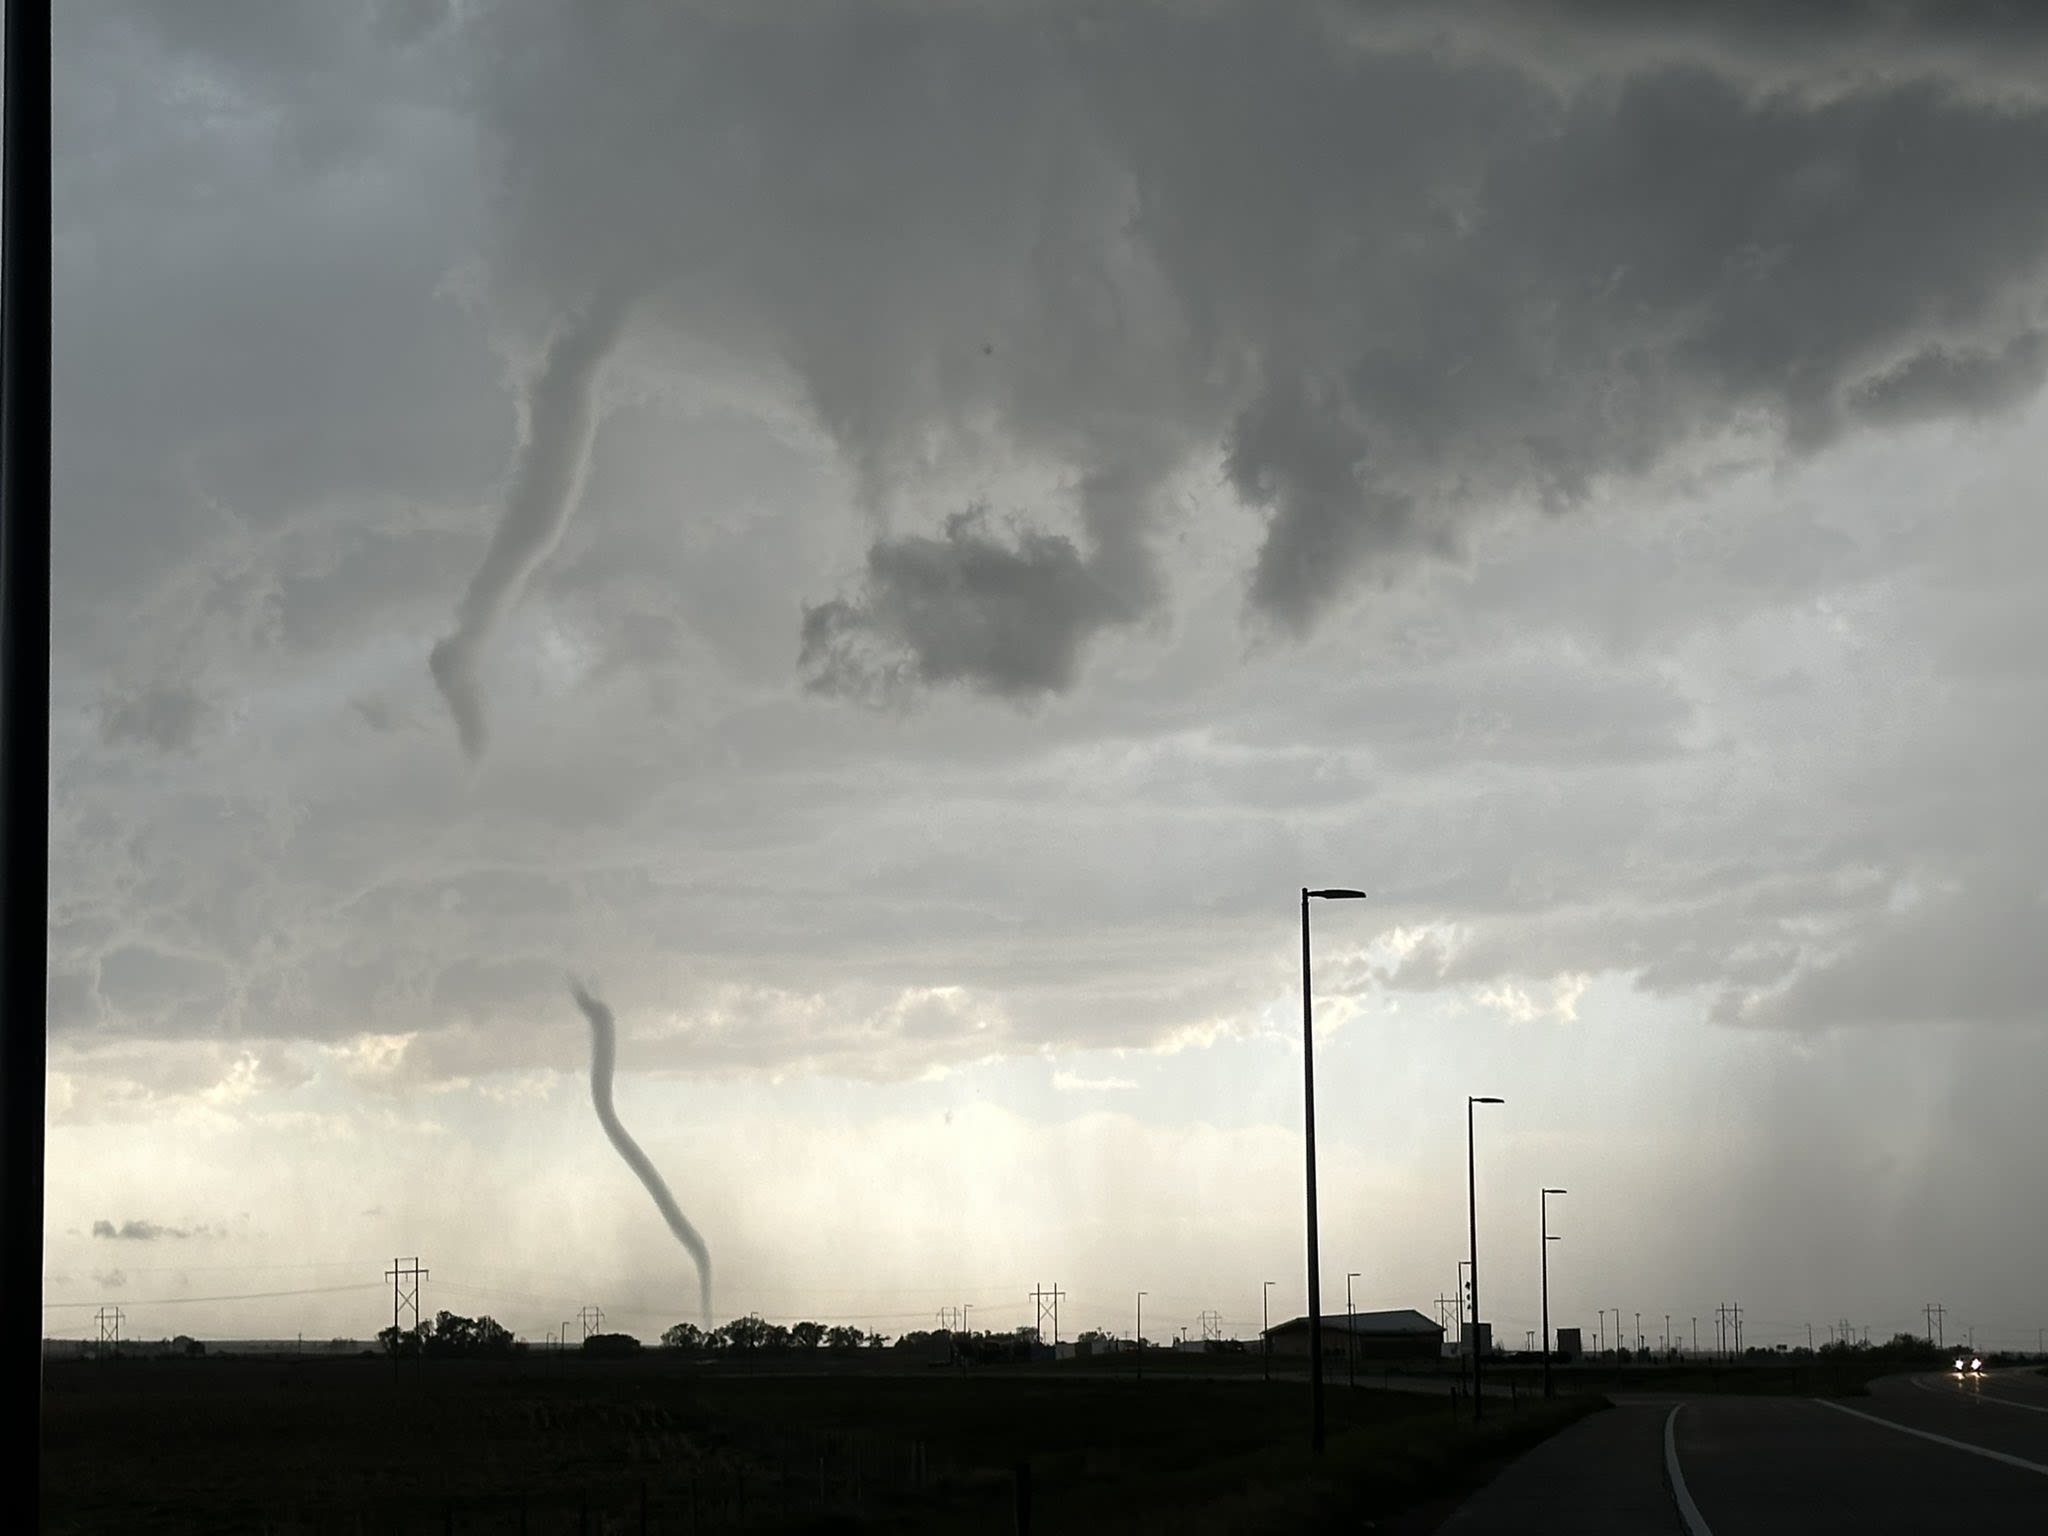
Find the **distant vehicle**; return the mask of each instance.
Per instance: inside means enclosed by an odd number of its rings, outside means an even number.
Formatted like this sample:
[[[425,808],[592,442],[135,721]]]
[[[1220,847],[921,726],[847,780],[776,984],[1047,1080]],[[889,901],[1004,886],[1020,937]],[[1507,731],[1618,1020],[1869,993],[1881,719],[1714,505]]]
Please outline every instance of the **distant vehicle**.
[[[1953,1371],[1959,1376],[1965,1376],[1982,1374],[1984,1366],[1981,1356],[1970,1350],[1962,1350],[1955,1353],[1953,1360]]]

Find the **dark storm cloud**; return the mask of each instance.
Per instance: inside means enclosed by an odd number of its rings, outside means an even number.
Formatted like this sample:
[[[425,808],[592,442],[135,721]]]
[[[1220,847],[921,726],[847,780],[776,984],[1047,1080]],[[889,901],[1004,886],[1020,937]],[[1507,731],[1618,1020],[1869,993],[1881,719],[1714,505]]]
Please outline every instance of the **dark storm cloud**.
[[[167,751],[188,749],[217,712],[214,704],[188,685],[167,683],[107,697],[101,704],[101,736],[109,745],[135,741]]]
[[[1558,6],[1554,20],[1599,63],[1571,79],[1528,70],[1483,46],[1484,5],[1429,22],[1468,47],[1425,46],[1410,9],[1214,6],[940,11],[905,5],[847,6],[816,28],[783,11],[620,6],[595,25],[521,21],[519,64],[490,52],[485,128],[506,169],[500,270],[514,290],[569,294],[613,257],[581,237],[609,230],[669,283],[673,323],[717,335],[738,324],[793,367],[875,503],[916,483],[913,447],[992,437],[1093,471],[1129,475],[1112,446],[1129,432],[1224,448],[1228,485],[1268,521],[1248,592],[1254,612],[1301,632],[1368,573],[1458,551],[1471,521],[1511,502],[1568,510],[1605,477],[1640,475],[1715,433],[1741,427],[1799,453],[1827,445],[1854,421],[1898,422],[1994,408],[2036,387],[2039,284],[2048,243],[2048,109],[1973,101],[1914,70],[1903,41],[1924,34],[1984,46],[1989,12],[1945,20],[1916,7],[1733,17],[1722,50],[1698,18]],[[802,653],[815,685],[843,689],[877,677],[970,684],[1013,697],[1070,686],[1090,639],[1154,609],[1149,498],[1132,495],[1069,542],[1034,517],[1001,543],[957,515],[938,532],[879,538],[857,593],[807,608]],[[1825,93],[1769,83],[1745,63],[1776,39],[1823,60],[1889,39],[1897,68]],[[1115,356],[1116,424],[1104,430],[1099,370]],[[692,61],[664,84],[641,79],[652,59]],[[587,115],[554,111],[563,96],[612,98]],[[1132,580],[1096,580],[1107,548]]]
[[[452,119],[442,66],[464,60],[459,131],[484,157],[488,285],[498,324],[540,338],[608,284],[648,295],[635,343],[682,335],[793,376],[878,528],[851,588],[806,606],[800,655],[812,686],[865,693],[886,682],[958,683],[1017,699],[1072,686],[1095,639],[1160,610],[1160,496],[1170,476],[1222,462],[1225,484],[1265,525],[1246,591],[1253,616],[1301,635],[1365,583],[1469,550],[1474,527],[1507,505],[1569,510],[1605,479],[1643,475],[1730,429],[1798,455],[1849,429],[1995,410],[2038,389],[2048,175],[2040,13],[2007,7],[1544,4],[932,6],[892,0],[832,8],[614,3],[580,8],[404,5],[279,7],[248,27],[214,7],[149,8],[145,24],[274,114],[267,153],[323,169],[363,164],[382,141],[337,104],[337,80],[359,73],[398,123],[432,99],[437,127]],[[410,333],[346,341],[290,455],[300,469],[326,451],[398,468],[429,449],[396,392],[363,392],[356,352],[417,350],[408,307],[380,299],[353,305]],[[978,496],[1011,515],[1003,496],[945,480],[996,451],[1056,470],[1067,487],[998,538],[957,515]],[[276,493],[276,431],[210,453],[208,487],[252,507]],[[283,310],[256,329],[270,351],[299,346],[307,316]],[[499,440],[479,422],[416,481]],[[140,490],[68,456],[105,501]],[[376,282],[404,280],[421,251],[395,256]],[[2003,65],[1999,99],[1965,89]],[[302,79],[314,50],[345,65]]]

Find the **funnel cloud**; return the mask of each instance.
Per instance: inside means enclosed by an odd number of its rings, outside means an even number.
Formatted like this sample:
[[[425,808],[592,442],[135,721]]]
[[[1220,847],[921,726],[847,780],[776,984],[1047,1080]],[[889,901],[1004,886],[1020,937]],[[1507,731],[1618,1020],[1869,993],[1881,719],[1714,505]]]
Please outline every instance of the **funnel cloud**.
[[[573,978],[569,984],[574,999],[590,1024],[592,1037],[591,1091],[594,1108],[610,1142],[648,1191],[673,1234],[693,1258],[700,1280],[700,1307],[706,1328],[712,1326],[710,1256],[703,1238],[683,1214],[656,1169],[619,1120],[613,1104],[612,1089],[616,1051],[616,1029],[611,1009]]]
[[[503,515],[483,560],[460,601],[455,630],[432,648],[429,667],[454,719],[463,750],[472,761],[481,757],[489,739],[478,665],[480,650],[536,569],[557,544],[580,490],[595,429],[594,386],[600,367],[618,339],[627,305],[617,289],[602,290],[566,319],[554,335],[527,397],[527,428]]]

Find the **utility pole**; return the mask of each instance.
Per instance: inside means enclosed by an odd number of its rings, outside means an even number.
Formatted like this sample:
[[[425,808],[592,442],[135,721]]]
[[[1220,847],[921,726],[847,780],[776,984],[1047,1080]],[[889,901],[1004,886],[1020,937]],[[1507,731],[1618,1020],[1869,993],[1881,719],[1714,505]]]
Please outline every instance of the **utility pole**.
[[[1500,1105],[1506,1101],[1498,1097],[1467,1095],[1468,1125],[1468,1208],[1470,1248],[1471,1313],[1474,1333],[1472,1359],[1473,1412],[1475,1422],[1483,1417],[1482,1360],[1488,1339],[1481,1315],[1477,1279],[1476,1173],[1475,1106],[1479,1104]]]
[[[415,1338],[424,1351],[424,1341],[419,1339],[421,1324],[421,1285],[431,1272],[420,1267],[418,1256],[409,1259],[395,1258],[385,1277],[393,1284],[393,1341],[392,1346],[394,1365],[402,1356],[403,1327],[402,1318],[403,1310],[410,1308]]]
[[[1554,1240],[1547,1227],[1547,1199],[1552,1192],[1562,1196],[1568,1192],[1564,1188],[1541,1187],[1539,1198],[1541,1273],[1541,1312],[1543,1379],[1543,1393],[1546,1400],[1553,1396],[1551,1361],[1552,1334],[1550,1321],[1548,1283],[1548,1244]]]
[[[1276,1283],[1269,1280],[1262,1283],[1262,1343],[1263,1379],[1270,1383],[1271,1351],[1269,1305],[1270,1288]]]
[[[1310,899],[1366,899],[1365,891],[1347,888],[1311,889],[1303,886],[1300,891],[1306,1246],[1307,1290],[1311,1399],[1311,1453],[1320,1458],[1325,1444],[1318,1209],[1315,1126],[1314,1058]]]
[[[1136,1330],[1137,1365],[1137,1379],[1142,1380],[1144,1344],[1142,1329],[1142,1301],[1147,1293],[1140,1289],[1136,1294],[1137,1325]]]
[[[1933,1310],[1937,1332],[1936,1343],[1938,1348],[1945,1348],[1945,1306],[1941,1304],[1935,1304]]]
[[[1362,1276],[1360,1272],[1348,1272],[1346,1276],[1347,1360],[1347,1386],[1355,1389],[1356,1382],[1355,1363],[1355,1319],[1351,1281]]]
[[[1742,1354],[1740,1304],[1733,1304],[1731,1308],[1733,1323],[1736,1358],[1740,1360]]]
[[[1671,1328],[1671,1321],[1670,1314],[1665,1314],[1665,1322],[1664,1349],[1668,1358],[1672,1351]]]
[[[1696,1359],[1699,1352],[1697,1328],[1697,1315],[1692,1318],[1692,1331],[1693,1354]]]

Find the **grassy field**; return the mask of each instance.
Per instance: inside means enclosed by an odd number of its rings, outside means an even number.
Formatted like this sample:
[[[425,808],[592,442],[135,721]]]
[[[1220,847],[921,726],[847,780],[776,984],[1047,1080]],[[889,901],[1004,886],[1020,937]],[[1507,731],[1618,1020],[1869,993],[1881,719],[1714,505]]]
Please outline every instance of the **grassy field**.
[[[620,1363],[541,1358],[498,1364],[429,1361],[396,1375],[386,1361],[147,1360],[51,1364],[46,1374],[46,1531],[774,1531],[921,1532],[1014,1530],[1020,1468],[1026,1469],[1032,1529],[1049,1532],[1174,1531],[1178,1533],[1349,1530],[1470,1486],[1510,1455],[1603,1403],[1598,1397],[1504,1408],[1479,1425],[1454,1417],[1447,1397],[1336,1388],[1328,1392],[1329,1447],[1319,1462],[1307,1452],[1307,1391],[1299,1382],[1130,1380],[1048,1370],[1004,1373],[726,1373],[656,1357]]]

